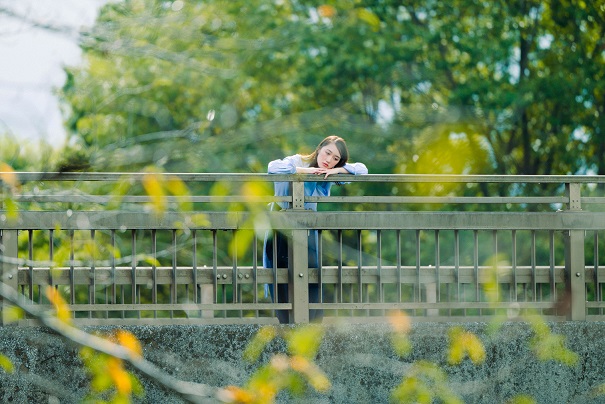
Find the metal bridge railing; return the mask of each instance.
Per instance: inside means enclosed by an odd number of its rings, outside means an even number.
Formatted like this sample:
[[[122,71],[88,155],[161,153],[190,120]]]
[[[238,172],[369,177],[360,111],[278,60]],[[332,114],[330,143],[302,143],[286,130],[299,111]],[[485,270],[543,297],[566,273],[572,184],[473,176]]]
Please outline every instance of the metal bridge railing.
[[[20,186],[3,183],[3,208],[0,212],[0,272],[2,281],[36,304],[49,305],[44,289],[54,286],[66,300],[77,324],[273,323],[275,309],[289,310],[291,323],[308,322],[310,309],[324,309],[326,322],[357,322],[384,321],[394,309],[404,311],[418,321],[472,321],[501,317],[511,319],[533,311],[554,320],[605,320],[603,241],[605,227],[604,198],[599,195],[604,176],[476,176],[386,175],[346,176],[351,184],[328,198],[303,196],[304,181],[318,181],[317,176],[214,174],[12,173]],[[266,269],[262,267],[262,246],[265,233],[280,230],[293,240],[288,268]],[[319,268],[307,268],[307,232],[319,230]],[[264,293],[264,284],[289,283],[289,303],[274,303]],[[292,181],[293,196],[276,198],[265,188],[275,181]],[[290,201],[293,208],[269,213],[264,205],[274,200]],[[309,303],[308,283],[320,285],[320,303]],[[480,197],[463,195],[471,186],[496,193]],[[146,195],[144,184],[152,175],[159,193]],[[186,184],[185,192],[171,194],[170,180]],[[320,202],[319,212],[304,210],[304,202]],[[2,303],[2,322],[8,322],[8,301]],[[17,324],[34,324],[36,320],[23,318]],[[539,194],[540,187],[551,194]]]

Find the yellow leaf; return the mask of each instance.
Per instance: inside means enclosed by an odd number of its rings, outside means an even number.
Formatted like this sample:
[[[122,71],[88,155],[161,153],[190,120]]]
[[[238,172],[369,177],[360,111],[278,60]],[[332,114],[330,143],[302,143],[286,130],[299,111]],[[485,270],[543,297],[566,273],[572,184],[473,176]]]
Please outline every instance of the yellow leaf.
[[[535,404],[536,400],[530,396],[522,394],[513,397],[505,403],[508,404]]]
[[[113,381],[108,371],[108,362],[109,356],[99,354],[91,349],[87,351],[82,350],[81,354],[85,361],[86,366],[93,376],[91,382],[91,387],[93,391],[100,392],[106,391],[112,387]]]
[[[56,313],[57,318],[67,324],[72,324],[71,313],[67,304],[60,294],[58,290],[51,286],[47,286],[46,291],[47,297],[51,304],[55,307]]]
[[[191,222],[193,227],[208,227],[210,226],[210,222],[207,215],[205,214],[199,213],[201,214],[195,214],[190,217]]]
[[[156,267],[160,266],[160,261],[155,258],[151,256],[145,256],[143,260],[153,266],[157,266]]]
[[[125,330],[118,330],[116,335],[118,343],[131,351],[135,356],[140,357],[142,356],[143,352],[141,344],[135,336],[129,332]]]
[[[468,356],[474,364],[479,364],[484,361],[486,356],[484,346],[476,335],[470,332],[464,330],[460,327],[454,327],[449,330],[450,344],[448,355],[448,362],[451,364],[460,364],[467,354]]]
[[[107,207],[110,211],[118,208],[121,203],[123,196],[127,194],[132,187],[133,181],[129,178],[123,178],[118,182],[117,182],[113,190],[111,193],[112,197]]]
[[[167,190],[174,196],[189,197],[190,193],[188,188],[184,182],[179,178],[175,176],[172,176],[167,179],[166,186]],[[191,201],[187,200],[179,203],[179,207],[180,211],[187,212],[192,211],[193,207]]]
[[[398,333],[408,333],[411,328],[411,322],[409,316],[405,313],[401,311],[396,311],[389,316],[389,322],[393,328],[394,331]]]
[[[189,196],[189,191],[187,187],[183,181],[179,178],[175,176],[170,176],[166,182],[166,187],[171,194],[177,196]]]
[[[4,207],[4,208],[7,213],[7,217],[10,219],[16,219],[18,216],[18,209],[17,205],[13,199],[9,197],[3,199]]]
[[[117,390],[119,394],[130,394],[132,391],[132,386],[129,374],[124,370],[122,361],[119,359],[111,356],[108,360],[108,372],[115,385]]]
[[[147,173],[143,176],[142,183],[144,188],[147,194],[151,199],[151,205],[154,211],[160,213],[166,211],[166,203],[165,196],[162,183],[162,179],[161,175],[153,173]]]
[[[0,162],[0,179],[12,188],[15,188],[19,186],[19,183],[16,175],[12,167],[4,162]]]
[[[409,354],[412,350],[412,345],[407,335],[399,333],[396,333],[391,336],[391,341],[393,348],[397,355],[403,357]]]
[[[316,365],[307,359],[299,355],[295,355],[290,358],[290,365],[291,369],[302,374],[307,377],[309,384],[318,391],[327,391],[331,386],[329,379],[325,375]]]
[[[290,331],[287,336],[288,351],[293,355],[299,355],[306,358],[310,358],[314,356],[319,348],[323,334],[323,328],[313,325],[309,325],[303,327],[297,328]]]
[[[321,17],[326,18],[332,18],[336,15],[337,11],[336,10],[333,6],[329,5],[322,5],[317,8],[318,13]]]
[[[241,194],[245,197],[251,199],[261,196],[271,195],[273,193],[270,187],[267,183],[253,182],[247,182],[242,185],[241,190]]]
[[[235,252],[237,259],[243,258],[251,246],[253,241],[254,235],[253,231],[237,231],[237,238],[232,238],[230,242],[228,250],[232,257]]]
[[[265,326],[260,329],[256,334],[252,340],[247,346],[243,354],[244,359],[253,362],[257,360],[265,346],[275,338],[277,334],[275,327],[271,326]]]
[[[238,403],[255,403],[255,396],[248,391],[238,387],[234,386],[229,386],[224,389],[228,392],[229,402]]]
[[[306,373],[310,367],[310,365],[309,361],[305,358],[299,355],[294,355],[290,360],[290,367],[294,370],[302,373]]]
[[[378,31],[380,27],[380,20],[377,16],[376,14],[369,10],[364,8],[361,8],[357,9],[357,17],[361,20],[365,22],[370,26],[373,31]]]
[[[16,306],[10,306],[3,309],[4,313],[4,320],[6,324],[14,322],[24,318],[24,311],[20,308]]]
[[[212,187],[210,194],[213,196],[227,196],[231,194],[232,193],[232,189],[229,185],[228,183],[222,182],[216,182]]]

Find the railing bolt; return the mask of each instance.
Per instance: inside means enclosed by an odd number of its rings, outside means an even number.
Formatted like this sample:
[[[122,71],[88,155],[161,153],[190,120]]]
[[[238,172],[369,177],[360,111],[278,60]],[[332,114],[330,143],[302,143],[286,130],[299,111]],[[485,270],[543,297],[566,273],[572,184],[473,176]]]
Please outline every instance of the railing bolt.
[[[221,276],[219,273],[217,276],[217,279],[220,279],[221,277]]]
[[[241,279],[243,278],[243,276],[240,272],[240,274],[238,274],[238,278]]]
[[[251,276],[248,274],[246,274],[245,277],[247,279]]]
[[[227,279],[227,275],[225,274],[223,274],[222,277],[223,279]]]
[[[10,273],[8,276],[9,279],[12,279],[13,277],[12,273],[11,275]]]
[[[303,278],[304,274],[303,276],[303,273],[299,273],[299,277],[302,278]]]
[[[576,272],[576,277],[580,277],[581,276],[580,272]]]

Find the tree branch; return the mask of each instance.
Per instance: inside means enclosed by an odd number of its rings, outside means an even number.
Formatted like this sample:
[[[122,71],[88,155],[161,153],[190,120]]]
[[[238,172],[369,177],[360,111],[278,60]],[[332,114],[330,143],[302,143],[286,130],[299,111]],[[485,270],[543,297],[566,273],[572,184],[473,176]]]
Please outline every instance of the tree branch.
[[[182,381],[164,372],[152,363],[132,353],[129,349],[97,336],[85,332],[61,321],[57,318],[49,315],[33,302],[18,293],[12,288],[0,281],[0,296],[36,318],[43,324],[67,339],[79,345],[89,347],[95,350],[126,361],[151,380],[176,393],[182,398],[193,403],[207,403],[226,402],[222,397],[226,394],[222,389],[202,384]]]

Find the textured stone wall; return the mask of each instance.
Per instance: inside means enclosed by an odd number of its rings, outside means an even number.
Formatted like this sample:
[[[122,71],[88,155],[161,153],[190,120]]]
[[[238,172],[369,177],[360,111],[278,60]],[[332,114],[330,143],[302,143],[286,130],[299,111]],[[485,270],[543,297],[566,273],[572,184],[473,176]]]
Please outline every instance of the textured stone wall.
[[[579,363],[572,367],[549,361],[539,362],[527,347],[532,334],[530,328],[523,323],[507,323],[495,334],[489,334],[487,324],[477,323],[461,324],[465,329],[477,333],[486,347],[487,361],[477,366],[466,360],[459,366],[447,366],[446,356],[448,324],[419,323],[414,325],[410,335],[413,346],[412,354],[402,360],[394,354],[389,338],[390,326],[384,325],[328,326],[316,362],[327,374],[333,385],[328,394],[309,393],[301,402],[322,403],[381,403],[389,401],[390,394],[414,361],[425,360],[437,363],[448,373],[450,387],[468,403],[503,403],[517,394],[529,394],[539,403],[605,403],[605,396],[593,396],[592,389],[605,382],[605,323],[550,323],[552,331],[566,336],[568,347],[580,355]],[[169,373],[183,380],[219,386],[242,385],[258,365],[241,361],[242,351],[259,327],[255,326],[199,326],[125,327],[139,338],[144,346],[145,357]],[[0,326],[0,352],[12,359],[16,369],[15,374],[7,374],[0,370],[0,402],[26,403],[81,402],[89,390],[89,381],[78,356],[78,348],[67,344],[58,336],[41,327],[20,328]],[[183,401],[142,377],[146,396],[138,401],[149,403],[178,403]],[[267,348],[260,361],[266,361],[272,353],[285,351],[284,341],[279,338]],[[294,401],[283,393],[279,398],[280,403]],[[105,327],[94,327],[86,330],[110,330]]]

